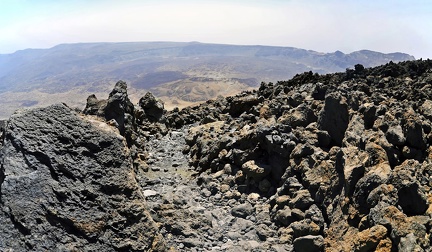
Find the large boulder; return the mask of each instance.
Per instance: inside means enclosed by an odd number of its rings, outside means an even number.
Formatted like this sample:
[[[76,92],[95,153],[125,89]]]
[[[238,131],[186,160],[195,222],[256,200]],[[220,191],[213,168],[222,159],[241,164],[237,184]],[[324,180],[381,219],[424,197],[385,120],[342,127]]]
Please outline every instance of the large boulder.
[[[415,112],[412,109],[407,111],[404,115],[403,122],[403,127],[404,133],[406,137],[406,144],[417,149],[423,150],[427,148],[423,130],[422,127],[421,120]]]
[[[229,104],[230,104],[228,111],[230,115],[234,117],[238,117],[240,115],[245,112],[249,113],[251,109],[258,104],[263,101],[263,99],[255,95],[249,94],[250,95],[242,96],[228,97],[227,100],[229,100]]]
[[[148,120],[153,122],[158,121],[160,120],[163,115],[164,111],[164,105],[163,101],[156,99],[152,93],[148,92],[139,100],[139,106],[143,109],[145,116]]]
[[[432,101],[430,100],[425,100],[423,104],[421,105],[420,110],[424,116],[430,120],[432,120]]]
[[[331,137],[334,144],[340,146],[344,137],[345,132],[348,126],[349,120],[348,106],[346,102],[346,98],[338,93],[332,93],[325,98],[325,104],[318,117],[318,127],[320,130],[324,130],[328,132]]]
[[[131,124],[130,118],[132,117],[134,109],[133,103],[129,100],[127,92],[127,86],[126,82],[122,81],[118,81],[115,85],[114,89],[113,89],[109,95],[106,106],[104,110],[105,117],[108,121],[114,119],[118,124],[119,129],[121,134],[124,135],[127,130],[128,124]]]
[[[404,213],[408,215],[420,215],[424,213],[429,206],[427,195],[424,188],[420,184],[415,175],[416,170],[421,170],[420,165],[418,161],[410,160],[406,160],[400,165],[394,168],[393,172],[390,178],[390,182],[394,185],[397,190],[398,194],[398,202],[399,206],[403,209]]]
[[[0,138],[2,137],[3,133],[4,130],[6,125],[6,121],[2,120],[0,120]],[[0,141],[0,148],[2,144]]]
[[[325,250],[324,249],[324,238],[320,235],[314,236],[316,235],[305,235],[307,236],[300,237],[295,239],[293,243],[295,252],[296,251],[313,252],[317,252]]]
[[[278,121],[276,122],[289,125],[294,128],[297,127],[305,127],[316,120],[317,119],[312,109],[310,109],[306,104],[302,104],[297,107],[288,111],[281,116],[282,117],[278,118]]]
[[[0,198],[0,251],[165,251],[164,242],[146,208],[145,200],[135,179],[130,156],[123,137],[112,127],[98,120],[87,121],[64,105],[53,105],[47,108],[16,112],[10,119],[6,128],[0,155]]]
[[[94,93],[87,98],[86,106],[84,110],[83,111],[84,114],[93,115],[97,115],[103,117],[104,117],[104,110],[107,104],[107,100],[99,100]]]

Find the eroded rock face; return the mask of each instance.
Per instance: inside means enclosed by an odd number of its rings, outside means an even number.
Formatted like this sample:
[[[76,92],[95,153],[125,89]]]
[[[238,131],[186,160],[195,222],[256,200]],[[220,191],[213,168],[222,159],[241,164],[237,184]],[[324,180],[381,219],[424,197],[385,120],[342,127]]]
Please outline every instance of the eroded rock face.
[[[102,122],[94,121],[95,125],[86,121],[64,105],[54,105],[46,108],[17,112],[10,119],[7,125],[0,154],[1,209],[0,214],[1,237],[0,246],[2,251],[143,251],[151,250],[164,251],[166,246],[146,208],[146,204],[136,181],[128,151],[123,137]],[[94,125],[105,126],[99,128]]]

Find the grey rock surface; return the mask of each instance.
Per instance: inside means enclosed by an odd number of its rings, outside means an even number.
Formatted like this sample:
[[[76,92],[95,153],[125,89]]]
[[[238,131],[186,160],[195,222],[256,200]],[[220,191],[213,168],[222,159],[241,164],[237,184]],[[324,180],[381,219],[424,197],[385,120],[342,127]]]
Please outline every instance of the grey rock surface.
[[[105,128],[99,128],[82,118],[66,106],[59,103],[46,108],[16,112],[10,119],[7,125],[0,155],[1,206],[0,217],[1,229],[0,250],[5,251],[138,251],[148,250],[164,251],[165,247],[164,242],[148,212],[139,185],[137,184],[125,143],[124,138],[104,123],[96,121],[96,125],[105,125]]]

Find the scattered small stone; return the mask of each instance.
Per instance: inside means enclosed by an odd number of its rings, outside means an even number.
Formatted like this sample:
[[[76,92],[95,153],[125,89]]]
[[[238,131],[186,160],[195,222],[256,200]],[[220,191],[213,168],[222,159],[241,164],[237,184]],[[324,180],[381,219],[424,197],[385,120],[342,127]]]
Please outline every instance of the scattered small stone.
[[[144,190],[143,193],[144,196],[147,197],[155,196],[159,194],[157,191],[146,189],[148,190]]]
[[[151,170],[154,171],[159,171],[162,169],[160,167],[156,166],[151,166]]]
[[[235,206],[231,211],[231,214],[236,217],[246,218],[247,216],[251,215],[254,211],[254,207],[249,203],[246,203]]]
[[[247,199],[251,202],[256,202],[260,197],[261,196],[257,193],[252,193],[248,195]]]

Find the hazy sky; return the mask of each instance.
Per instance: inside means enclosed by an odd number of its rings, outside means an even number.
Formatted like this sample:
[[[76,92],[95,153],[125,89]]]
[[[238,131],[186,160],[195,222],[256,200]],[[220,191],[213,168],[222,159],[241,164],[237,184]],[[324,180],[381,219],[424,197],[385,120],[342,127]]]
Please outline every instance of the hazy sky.
[[[384,52],[406,52],[418,58],[432,58],[432,0],[426,0],[239,0],[200,1],[196,0],[63,0],[0,0],[0,53],[8,53],[27,48],[47,48],[62,43],[89,42],[165,41],[195,41],[213,43],[291,46],[323,52],[332,52],[340,50],[346,53],[363,49],[367,49]]]

